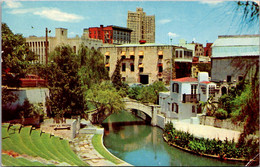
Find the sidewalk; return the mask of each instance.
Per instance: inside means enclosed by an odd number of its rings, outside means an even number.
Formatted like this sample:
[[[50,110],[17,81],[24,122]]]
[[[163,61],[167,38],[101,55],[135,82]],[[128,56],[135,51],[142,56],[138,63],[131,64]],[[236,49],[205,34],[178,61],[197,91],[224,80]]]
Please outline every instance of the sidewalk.
[[[237,142],[239,138],[239,136],[241,132],[232,130],[218,128],[211,126],[195,124],[192,124],[180,121],[172,121],[174,126],[177,130],[179,130],[191,133],[192,134],[195,136],[200,137],[212,139],[218,139],[224,141],[226,138],[231,141],[233,138],[235,142]]]

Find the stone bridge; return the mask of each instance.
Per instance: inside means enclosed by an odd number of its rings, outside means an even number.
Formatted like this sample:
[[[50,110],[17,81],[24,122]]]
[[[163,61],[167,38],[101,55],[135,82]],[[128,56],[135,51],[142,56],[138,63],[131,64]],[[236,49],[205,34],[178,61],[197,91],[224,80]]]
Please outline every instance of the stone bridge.
[[[125,103],[125,108],[128,109],[135,109],[141,111],[147,115],[151,118],[151,123],[153,126],[157,125],[157,117],[158,109],[161,107],[158,105],[152,105],[148,104],[146,105],[142,103],[132,99],[126,98],[123,99],[123,100]]]

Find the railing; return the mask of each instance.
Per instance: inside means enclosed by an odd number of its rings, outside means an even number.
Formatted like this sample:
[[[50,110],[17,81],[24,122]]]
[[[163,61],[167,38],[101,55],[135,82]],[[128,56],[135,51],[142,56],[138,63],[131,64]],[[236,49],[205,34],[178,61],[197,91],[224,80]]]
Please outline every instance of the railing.
[[[183,103],[189,102],[194,103],[198,103],[200,99],[200,94],[183,94]]]

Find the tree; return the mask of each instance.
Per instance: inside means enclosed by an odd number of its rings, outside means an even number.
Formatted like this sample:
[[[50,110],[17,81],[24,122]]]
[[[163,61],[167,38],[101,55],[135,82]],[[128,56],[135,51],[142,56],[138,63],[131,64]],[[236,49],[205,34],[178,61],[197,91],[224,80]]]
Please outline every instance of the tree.
[[[213,116],[216,110],[217,110],[217,105],[213,102],[213,98],[211,95],[211,98],[210,96],[206,102],[200,101],[200,107],[202,108],[202,112],[204,115]]]
[[[29,50],[29,47],[26,43],[25,38],[20,34],[13,34],[11,30],[9,28],[5,23],[2,23],[2,70],[6,72],[7,74],[8,72],[15,73],[19,78],[16,79],[18,79],[23,76],[26,74],[26,70],[32,61],[36,60],[36,56],[33,52]]]
[[[82,43],[79,49],[78,58],[80,63],[80,67],[79,72],[81,83],[83,85],[87,85],[89,89],[93,84],[99,83],[103,80],[108,80],[109,78],[108,72],[105,67],[104,60],[104,56],[98,51],[91,49],[93,50],[86,48]]]
[[[54,52],[52,53],[50,58],[53,62],[48,66],[46,71],[47,72],[48,87],[50,91],[50,97],[48,101],[47,99],[47,104],[51,110],[49,115],[56,117],[69,117],[72,115],[76,115],[81,114],[84,110],[83,92],[82,90],[78,73],[79,65],[78,60],[75,54],[73,54],[72,49],[68,46],[61,45],[55,48]]]
[[[252,26],[252,24],[258,24],[259,22],[259,0],[258,2],[254,1],[250,1],[246,0],[248,1],[238,1],[234,3],[237,3],[237,7],[236,10],[238,11],[242,10],[243,14],[242,16],[241,23],[247,25],[245,24],[249,24],[249,26]]]
[[[117,90],[121,90],[120,89],[123,85],[123,84],[120,71],[121,71],[121,60],[118,59],[117,62],[115,70],[113,73],[113,74],[111,78],[112,82],[114,86]]]
[[[85,101],[91,101],[96,107],[98,111],[95,117],[96,117],[96,120],[92,123],[96,123],[101,124],[109,115],[113,113],[118,112],[124,109],[124,104],[121,99],[123,99],[122,98],[117,91],[109,81],[103,81],[103,82],[99,84],[95,84],[86,92],[85,93]]]

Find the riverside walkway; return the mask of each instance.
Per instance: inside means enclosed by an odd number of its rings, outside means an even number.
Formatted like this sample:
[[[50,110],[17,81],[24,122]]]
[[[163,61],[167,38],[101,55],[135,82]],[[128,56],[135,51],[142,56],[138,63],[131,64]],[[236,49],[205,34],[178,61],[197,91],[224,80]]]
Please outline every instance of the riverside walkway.
[[[241,133],[242,132],[237,131],[220,128],[218,128],[211,126],[196,124],[192,124],[182,121],[172,121],[174,126],[177,130],[182,130],[180,131],[188,132],[194,135],[194,136],[206,138],[213,139],[218,139],[223,141],[227,139],[226,138],[231,141],[232,140],[234,139],[235,142],[237,142]]]

